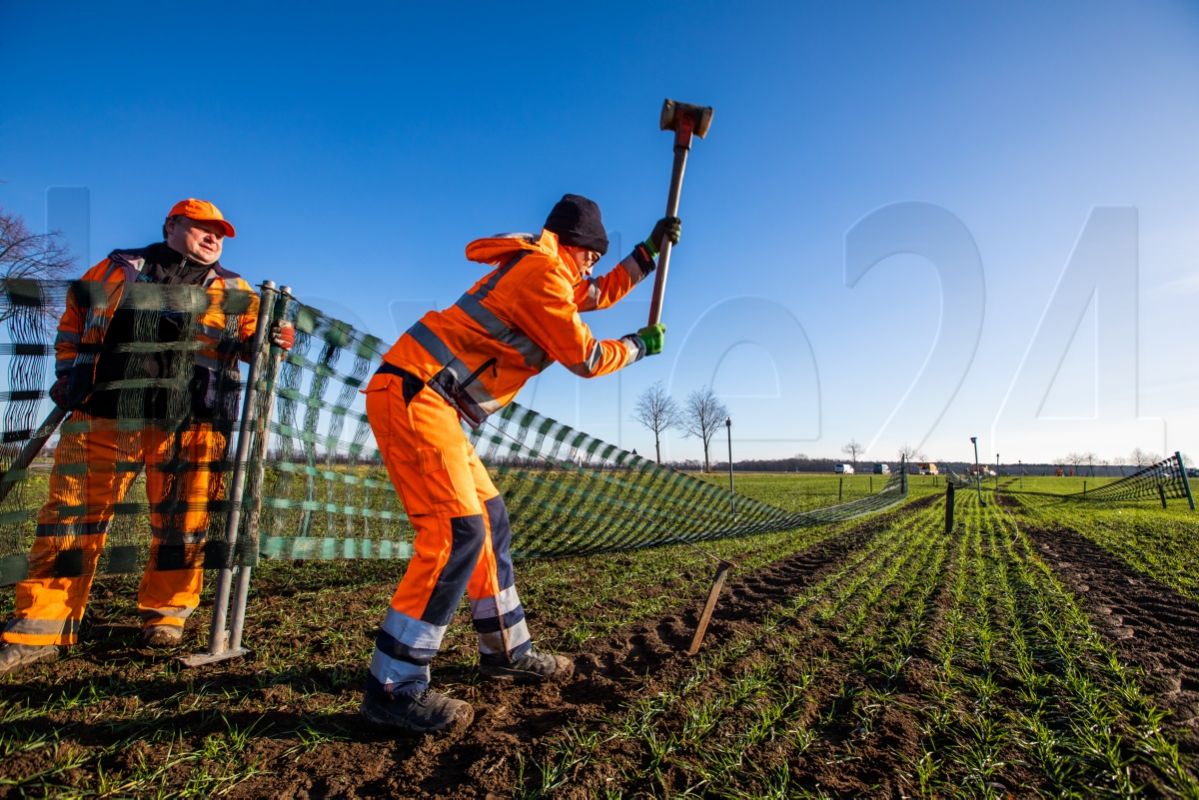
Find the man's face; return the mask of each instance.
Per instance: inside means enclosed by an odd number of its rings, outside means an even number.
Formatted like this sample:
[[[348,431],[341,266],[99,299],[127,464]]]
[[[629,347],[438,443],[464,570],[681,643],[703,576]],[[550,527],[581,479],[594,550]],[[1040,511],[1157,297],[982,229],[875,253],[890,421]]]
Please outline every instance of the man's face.
[[[601,255],[598,251],[590,250],[584,248],[571,245],[565,245],[561,249],[565,250],[571,257],[580,270],[584,277],[590,276],[595,265],[600,260]]]
[[[210,221],[198,221],[183,217],[175,217],[168,220],[166,224],[167,235],[166,242],[172,249],[201,264],[209,265],[219,260],[223,248],[224,230],[218,223]]]

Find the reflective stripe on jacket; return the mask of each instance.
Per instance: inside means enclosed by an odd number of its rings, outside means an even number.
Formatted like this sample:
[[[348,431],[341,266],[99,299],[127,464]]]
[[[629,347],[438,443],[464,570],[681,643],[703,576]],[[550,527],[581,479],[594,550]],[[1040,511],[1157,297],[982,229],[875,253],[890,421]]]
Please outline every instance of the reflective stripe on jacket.
[[[466,248],[467,259],[496,266],[449,308],[427,313],[402,336],[384,357],[384,361],[415,376],[447,399],[462,416],[478,426],[489,414],[508,404],[527,381],[556,361],[583,378],[613,373],[639,358],[641,350],[627,339],[597,340],[578,314],[608,307],[622,298],[649,272],[648,255],[639,248],[603,276],[588,279],[567,255],[559,253],[557,235],[544,230],[539,236],[515,235],[474,240]]]

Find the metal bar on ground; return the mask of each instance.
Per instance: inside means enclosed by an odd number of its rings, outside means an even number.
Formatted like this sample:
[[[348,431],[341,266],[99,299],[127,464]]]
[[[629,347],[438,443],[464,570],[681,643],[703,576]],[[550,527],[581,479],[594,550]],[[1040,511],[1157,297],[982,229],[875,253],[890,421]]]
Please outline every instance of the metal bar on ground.
[[[4,500],[15,486],[18,480],[4,480],[13,473],[26,469],[36,458],[50,438],[66,416],[68,412],[61,408],[55,406],[50,412],[42,423],[33,433],[6,471],[0,474],[0,503]]]
[[[232,582],[234,577],[237,541],[242,499],[244,495],[246,470],[251,428],[255,414],[256,392],[259,367],[262,362],[263,343],[267,338],[267,330],[275,297],[275,285],[273,281],[263,281],[256,328],[251,349],[255,356],[249,365],[239,427],[234,468],[229,487],[229,510],[226,522],[226,543],[227,549],[225,565],[220,571],[213,604],[213,614],[207,652],[179,657],[186,666],[196,666],[245,655],[245,649],[229,647],[229,633],[226,628]]]
[[[696,655],[700,648],[728,572],[732,564],[723,560],[718,563],[716,574],[704,608],[699,619],[695,633],[688,651],[688,655]]]

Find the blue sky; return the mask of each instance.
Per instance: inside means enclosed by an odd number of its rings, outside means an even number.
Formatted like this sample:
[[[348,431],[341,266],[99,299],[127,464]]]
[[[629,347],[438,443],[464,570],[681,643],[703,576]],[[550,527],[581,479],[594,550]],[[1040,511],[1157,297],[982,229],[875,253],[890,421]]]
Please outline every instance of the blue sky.
[[[1083,449],[1114,460],[1136,447],[1199,453],[1199,370],[1194,357],[1194,305],[1199,299],[1199,162],[1199,9],[1186,3],[906,3],[738,3],[607,4],[590,8],[521,4],[341,4],[336,12],[293,3],[285,13],[258,3],[194,6],[128,3],[115,7],[0,3],[0,54],[7,94],[0,134],[0,204],[43,229],[49,188],[86,187],[90,206],[59,223],[89,260],[153,240],[166,209],[184,195],[215,200],[240,229],[223,261],[250,279],[290,283],[304,300],[391,339],[427,307],[448,305],[481,273],[461,255],[469,239],[501,231],[534,230],[563,191],[584,193],[601,203],[614,244],[603,270],[644,236],[665,207],[671,136],[656,129],[663,97],[716,107],[711,134],[693,149],[683,196],[684,238],[673,259],[666,305],[667,351],[616,376],[585,383],[556,366],[526,388],[521,403],[643,453],[653,446],[629,416],[639,391],[661,379],[678,399],[710,382],[731,409],[738,456],[835,455],[851,437],[870,446],[867,458],[892,459],[899,444],[919,444],[931,458],[966,459],[975,434],[987,459],[1042,461]],[[616,337],[643,325],[650,292],[645,285],[617,308],[587,318],[598,335]],[[667,442],[671,458],[696,457],[699,445],[676,435]]]

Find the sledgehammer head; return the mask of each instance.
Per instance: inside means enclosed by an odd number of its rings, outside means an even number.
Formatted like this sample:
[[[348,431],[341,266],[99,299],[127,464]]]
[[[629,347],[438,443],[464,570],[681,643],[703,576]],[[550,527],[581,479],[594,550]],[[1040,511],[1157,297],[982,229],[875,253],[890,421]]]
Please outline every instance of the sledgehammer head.
[[[713,108],[678,102],[670,99],[665,99],[660,118],[660,129],[665,130],[673,130],[676,134],[676,142],[688,145],[691,133],[703,139],[708,131],[714,112]]]

